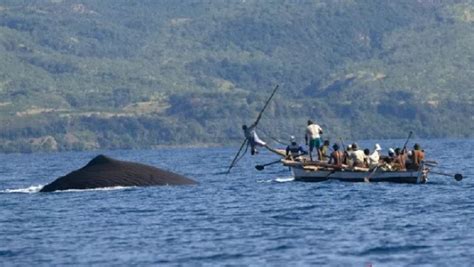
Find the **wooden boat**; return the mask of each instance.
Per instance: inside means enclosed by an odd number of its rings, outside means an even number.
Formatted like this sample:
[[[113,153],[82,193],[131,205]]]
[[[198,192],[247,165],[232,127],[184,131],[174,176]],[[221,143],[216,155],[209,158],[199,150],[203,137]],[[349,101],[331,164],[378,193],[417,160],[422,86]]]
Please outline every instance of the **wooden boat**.
[[[318,182],[330,180],[336,180],[346,182],[379,182],[408,183],[413,184],[426,183],[428,180],[428,174],[432,173],[444,176],[452,177],[457,181],[463,180],[463,175],[459,173],[451,174],[432,170],[433,167],[437,167],[438,162],[430,160],[423,161],[417,170],[407,170],[403,171],[395,170],[388,170],[382,166],[371,170],[367,168],[350,167],[345,165],[339,166],[334,165],[321,161],[310,161],[307,156],[302,155],[295,160],[291,159],[287,159],[285,150],[280,149],[276,149],[266,146],[269,151],[281,157],[281,159],[271,163],[254,166],[259,170],[263,170],[265,166],[279,163],[290,168],[293,174],[295,181],[312,182]]]
[[[417,183],[426,183],[428,178],[428,169],[425,168],[423,164],[420,166],[419,170],[395,171],[388,171],[380,169],[369,170],[365,168],[342,168],[322,162],[307,162],[288,160],[283,159],[281,161],[284,166],[288,166],[291,170],[294,176],[295,181],[312,182],[320,182],[330,180],[336,180],[346,182],[381,182],[404,183],[416,184]]]
[[[428,173],[430,172],[441,175],[454,177],[456,181],[460,181],[464,178],[460,173],[451,174],[440,172],[434,172],[424,166],[434,167],[427,162],[421,164],[417,170],[407,170],[403,171],[397,170],[392,170],[378,166],[372,170],[346,166],[327,166],[330,165],[322,161],[315,164],[313,162],[307,163],[307,159],[302,158],[299,162],[292,160],[290,163],[287,159],[286,151],[281,149],[275,149],[266,144],[262,144],[265,148],[281,157],[281,159],[270,163],[255,166],[257,170],[263,170],[265,166],[282,162],[284,166],[288,166],[292,171],[296,181],[316,182],[328,180],[337,180],[351,182],[383,182],[406,183],[426,183],[428,179]],[[226,173],[227,175],[241,157],[241,153],[245,146],[247,148],[250,141],[247,136],[242,143],[237,153],[234,157]],[[279,87],[277,84],[270,96],[265,103],[256,120],[252,125],[256,127],[261,118],[263,113]],[[411,130],[403,146],[404,150],[413,133]],[[257,136],[254,133],[254,138]]]

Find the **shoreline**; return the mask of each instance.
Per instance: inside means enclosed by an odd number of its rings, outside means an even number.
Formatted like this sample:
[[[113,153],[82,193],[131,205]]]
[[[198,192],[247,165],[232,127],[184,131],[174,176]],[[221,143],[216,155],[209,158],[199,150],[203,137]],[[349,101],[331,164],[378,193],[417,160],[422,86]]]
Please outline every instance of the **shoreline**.
[[[148,147],[120,148],[108,148],[86,149],[68,149],[63,150],[59,149],[54,151],[48,150],[22,151],[21,150],[8,152],[4,151],[0,151],[0,155],[23,154],[45,154],[56,153],[79,152],[90,152],[113,151],[126,151],[149,150],[183,149],[215,148],[236,148],[241,142],[232,141],[226,144],[218,143],[205,143],[183,144],[171,144],[153,145]],[[348,139],[344,139],[345,145],[352,144],[353,142],[362,143],[383,143],[384,141],[391,142],[405,141],[403,138],[396,138],[392,139],[362,139],[356,140]],[[470,138],[453,138],[448,137],[444,138],[413,138],[410,143],[419,142],[423,144],[423,140],[432,141],[465,141],[474,140],[474,137]],[[273,146],[276,147],[285,147],[281,143]],[[337,142],[340,143],[340,139],[335,141],[331,140],[331,143]],[[304,141],[300,143],[304,146]]]

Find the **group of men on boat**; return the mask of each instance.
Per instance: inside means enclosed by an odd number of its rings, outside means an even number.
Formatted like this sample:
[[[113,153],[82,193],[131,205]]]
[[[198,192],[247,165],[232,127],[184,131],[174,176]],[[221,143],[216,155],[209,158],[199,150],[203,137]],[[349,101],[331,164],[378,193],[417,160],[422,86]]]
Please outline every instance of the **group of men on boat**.
[[[393,149],[389,147],[387,155],[382,154],[382,147],[378,144],[374,145],[373,151],[367,148],[362,150],[356,143],[351,144],[346,147],[342,143],[342,151],[338,142],[332,145],[332,152],[330,152],[330,144],[329,140],[325,140],[321,145],[321,137],[323,130],[320,126],[311,120],[308,120],[305,135],[305,143],[308,148],[308,152],[299,144],[294,136],[290,136],[290,143],[286,148],[285,159],[297,161],[307,161],[305,155],[309,155],[309,162],[315,162],[313,155],[315,150],[318,163],[326,163],[340,169],[343,168],[366,170],[372,170],[376,168],[387,171],[395,171],[418,170],[424,158],[424,153],[419,144],[415,144],[412,150],[408,150],[406,147]],[[258,136],[255,130],[255,125],[248,126],[244,125],[242,128],[251,148],[251,155],[257,154],[257,146],[261,146],[273,150],[262,140]]]

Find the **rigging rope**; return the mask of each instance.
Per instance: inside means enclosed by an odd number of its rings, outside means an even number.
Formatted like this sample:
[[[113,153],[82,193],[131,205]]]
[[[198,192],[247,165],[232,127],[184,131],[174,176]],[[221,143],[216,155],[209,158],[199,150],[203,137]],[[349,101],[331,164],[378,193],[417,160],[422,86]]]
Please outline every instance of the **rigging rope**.
[[[285,143],[274,137],[273,137],[266,132],[267,131],[262,130],[261,133],[262,131],[263,135],[267,137],[280,144],[285,146],[289,144]]]

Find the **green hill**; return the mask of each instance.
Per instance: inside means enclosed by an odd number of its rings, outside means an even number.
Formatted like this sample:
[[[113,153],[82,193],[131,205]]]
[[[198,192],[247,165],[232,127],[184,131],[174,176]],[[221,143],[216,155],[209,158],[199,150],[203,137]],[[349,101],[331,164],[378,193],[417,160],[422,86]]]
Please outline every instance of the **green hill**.
[[[268,137],[285,138],[291,134],[302,136],[306,120],[311,117],[324,126],[330,138],[403,138],[410,129],[420,137],[474,137],[474,45],[474,0],[420,1],[409,0],[391,1],[318,0],[312,1],[269,1],[247,0],[236,1],[148,0],[138,1],[116,0],[3,0],[0,5],[0,152],[110,148],[143,148],[165,145],[191,145],[234,144],[241,139],[240,124],[253,121],[269,93],[277,83],[282,87],[258,126]]]

